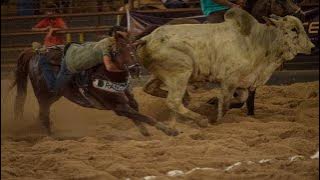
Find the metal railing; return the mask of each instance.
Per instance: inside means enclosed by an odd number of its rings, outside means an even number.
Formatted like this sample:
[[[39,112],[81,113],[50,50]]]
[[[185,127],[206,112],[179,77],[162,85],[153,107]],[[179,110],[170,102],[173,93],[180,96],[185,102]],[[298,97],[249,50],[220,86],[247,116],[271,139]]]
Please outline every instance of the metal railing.
[[[91,12],[99,12],[105,10],[115,10],[124,5],[124,2],[119,0],[109,0],[111,1],[107,2],[104,0],[96,0],[92,1],[82,0],[69,0],[51,1],[29,0],[25,0],[24,2],[20,1],[10,1],[6,3],[5,4],[3,0],[1,4],[2,10],[2,16],[5,15],[9,16],[14,15],[16,15],[20,13],[34,14],[38,14],[42,13],[47,10],[52,10],[55,8],[48,8],[45,6],[49,3],[54,4],[57,6],[59,12],[64,12],[65,14],[67,10],[68,13],[79,13],[79,11],[88,10]]]
[[[61,34],[65,34],[67,42],[70,41],[70,34],[75,33],[79,33],[79,42],[84,41],[84,33],[97,32],[104,32],[109,30],[111,26],[90,26],[92,27],[68,28],[70,29],[56,31],[56,33]],[[75,18],[73,17],[96,17],[100,18],[102,16],[111,16],[124,15],[127,13],[123,11],[110,11],[108,12],[103,12],[83,13],[61,14],[52,15],[49,17]],[[201,13],[200,8],[182,8],[178,9],[167,9],[145,10],[131,10],[137,12],[145,13],[146,14],[151,13],[149,14],[156,13],[197,13],[197,12]],[[7,16],[1,17],[1,21],[4,22],[8,21],[13,22],[17,20],[35,20],[48,17],[47,15],[30,15],[28,16]],[[41,34],[45,34],[48,32],[36,32],[29,30],[19,30],[19,32],[2,32],[0,37],[21,36],[36,35]],[[305,1],[300,4],[306,6],[310,5],[314,5],[315,3],[311,1]],[[129,9],[134,9],[133,0],[130,0],[129,3],[130,4]],[[9,45],[7,46],[2,46],[2,48],[12,47],[14,45]],[[144,3],[140,5],[145,5]]]
[[[56,33],[61,34],[65,34],[66,42],[72,42],[71,34],[78,34],[79,39],[78,40],[80,43],[85,41],[84,36],[85,33],[91,33],[106,32],[110,30],[111,26],[93,26],[89,27],[70,28],[63,30],[57,30]],[[113,11],[109,12],[105,12],[87,13],[65,14],[57,14],[50,17],[65,17],[69,18],[76,17],[85,17],[94,16],[92,17],[109,16],[124,15],[127,13],[123,11]],[[137,10],[133,12],[147,13],[145,14],[151,13],[149,14],[156,13],[192,13],[201,12],[199,8],[183,8],[179,9],[169,9],[147,10]],[[39,35],[43,35],[48,32],[31,31],[31,30],[22,29],[17,32],[1,32],[1,37],[11,37],[22,36]],[[22,20],[39,19],[49,17],[46,15],[34,15],[30,16],[17,16],[5,17],[1,17],[2,22],[8,21],[12,22],[16,20]],[[1,49],[4,49],[18,47],[29,47],[31,44],[15,44],[13,45],[1,45]]]

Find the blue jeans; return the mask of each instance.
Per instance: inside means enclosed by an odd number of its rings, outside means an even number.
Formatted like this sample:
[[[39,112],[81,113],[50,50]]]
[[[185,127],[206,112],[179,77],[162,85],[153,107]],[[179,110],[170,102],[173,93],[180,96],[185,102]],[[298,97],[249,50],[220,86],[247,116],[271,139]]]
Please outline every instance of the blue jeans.
[[[188,7],[186,3],[180,0],[169,0],[163,5],[167,8],[186,8]]]
[[[59,92],[65,87],[67,83],[69,83],[73,76],[73,73],[68,70],[65,59],[63,57],[61,64],[60,70],[56,78],[55,75],[53,71],[51,66],[47,60],[46,56],[42,55],[41,54],[39,62],[39,66],[42,71],[44,78],[48,86],[49,91],[54,93],[58,93]]]

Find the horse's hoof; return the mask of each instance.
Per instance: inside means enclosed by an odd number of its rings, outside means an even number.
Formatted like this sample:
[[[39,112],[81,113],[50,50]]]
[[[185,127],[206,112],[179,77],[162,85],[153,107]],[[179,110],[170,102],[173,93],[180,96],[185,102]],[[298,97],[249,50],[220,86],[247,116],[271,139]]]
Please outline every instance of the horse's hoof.
[[[171,136],[175,136],[179,135],[179,132],[175,129],[169,128],[168,132],[169,131],[167,134],[167,135]]]
[[[171,128],[166,128],[168,129],[163,130],[164,133],[169,136],[176,136],[180,133],[176,130]]]
[[[144,136],[150,136],[151,134],[147,131],[149,130],[143,129],[145,130],[140,129],[140,133]]]
[[[200,127],[204,128],[208,127],[209,122],[210,121],[206,118],[199,120],[196,122],[199,126]]]

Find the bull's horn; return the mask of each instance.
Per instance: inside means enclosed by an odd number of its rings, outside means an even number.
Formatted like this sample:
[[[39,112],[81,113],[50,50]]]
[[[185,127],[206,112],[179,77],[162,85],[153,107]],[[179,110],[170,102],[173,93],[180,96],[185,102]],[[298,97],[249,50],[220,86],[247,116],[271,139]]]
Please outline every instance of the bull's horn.
[[[134,42],[133,45],[137,47],[137,46],[146,44],[146,40],[138,40]]]
[[[271,14],[270,17],[271,18],[278,20],[280,20],[281,17],[274,14]]]
[[[264,16],[261,18],[264,18],[262,19],[266,21],[266,25],[270,26],[269,25],[277,26],[278,22],[278,21],[272,18],[269,18]]]
[[[114,35],[115,39],[118,39],[122,38],[123,39],[127,39],[129,35],[127,32],[117,31],[116,31]]]

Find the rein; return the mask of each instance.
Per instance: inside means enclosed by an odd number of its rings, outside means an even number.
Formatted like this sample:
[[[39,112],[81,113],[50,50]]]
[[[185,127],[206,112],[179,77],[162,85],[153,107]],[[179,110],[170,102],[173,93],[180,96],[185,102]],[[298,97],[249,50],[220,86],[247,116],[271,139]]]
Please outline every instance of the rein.
[[[119,55],[120,54],[119,47],[116,45],[120,44],[125,46],[128,47],[129,51],[129,53],[131,57],[134,61],[135,62],[136,62],[138,63],[135,63],[131,65],[124,64],[124,66],[127,71],[131,69],[136,67],[140,67],[141,66],[138,62],[136,56],[136,54],[134,50],[134,49],[130,43],[126,43],[120,42],[119,41],[115,43],[116,44],[112,46],[111,57],[112,55],[111,60],[114,61],[115,61],[115,57]]]

